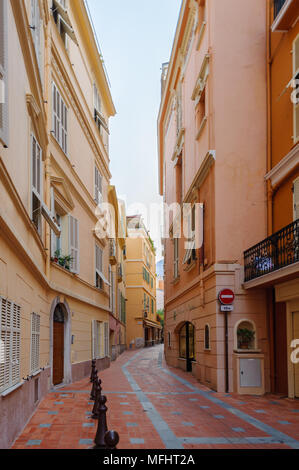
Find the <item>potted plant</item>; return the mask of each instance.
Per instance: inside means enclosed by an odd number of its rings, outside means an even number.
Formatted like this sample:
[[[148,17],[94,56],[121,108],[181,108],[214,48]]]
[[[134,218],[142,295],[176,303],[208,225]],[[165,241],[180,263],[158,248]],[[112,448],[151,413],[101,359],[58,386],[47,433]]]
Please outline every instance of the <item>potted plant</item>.
[[[60,255],[60,250],[56,250],[54,254],[53,261],[57,263],[58,263]]]
[[[237,331],[239,346],[242,349],[249,349],[249,346],[250,344],[253,340],[255,336],[255,332],[254,331],[247,328],[239,328]]]

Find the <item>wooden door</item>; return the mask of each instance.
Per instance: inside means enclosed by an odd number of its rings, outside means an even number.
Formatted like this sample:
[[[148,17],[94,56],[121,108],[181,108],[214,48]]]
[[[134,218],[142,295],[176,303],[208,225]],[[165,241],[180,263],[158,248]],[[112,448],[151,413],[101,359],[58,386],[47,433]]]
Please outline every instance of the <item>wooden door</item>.
[[[57,385],[62,383],[64,378],[64,323],[54,321],[53,349],[53,385]]]
[[[299,399],[299,363],[295,364],[294,365],[294,379],[295,397]],[[299,339],[299,312],[294,312],[293,315],[293,339]]]

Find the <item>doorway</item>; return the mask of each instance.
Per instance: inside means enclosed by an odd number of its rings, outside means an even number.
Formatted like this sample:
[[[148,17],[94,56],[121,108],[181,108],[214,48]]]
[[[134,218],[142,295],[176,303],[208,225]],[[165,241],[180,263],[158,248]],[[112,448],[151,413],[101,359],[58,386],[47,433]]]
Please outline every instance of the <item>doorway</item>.
[[[192,363],[195,359],[195,353],[194,349],[195,339],[195,329],[191,322],[186,322],[181,328],[179,334],[179,348],[180,358],[186,359],[186,372],[192,372]]]
[[[54,313],[53,324],[53,385],[58,385],[64,382],[64,351],[65,321],[65,317],[63,308],[61,304],[58,304],[55,309]]]
[[[288,369],[287,365],[288,361],[287,352],[287,329],[286,306],[285,302],[278,302],[274,304],[274,344],[275,352],[274,350],[275,370],[275,393],[280,394],[287,396],[288,394]]]
[[[294,392],[295,398],[299,398],[299,364],[298,362],[294,364]],[[293,339],[295,340],[299,340],[299,312],[295,312],[294,311],[292,321],[293,319]]]

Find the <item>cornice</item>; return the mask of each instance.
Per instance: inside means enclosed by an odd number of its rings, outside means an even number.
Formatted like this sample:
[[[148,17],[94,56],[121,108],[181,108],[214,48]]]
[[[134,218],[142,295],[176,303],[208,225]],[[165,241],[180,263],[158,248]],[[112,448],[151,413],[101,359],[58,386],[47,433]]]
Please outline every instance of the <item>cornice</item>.
[[[281,183],[299,164],[299,144],[297,144],[280,162],[265,175],[265,181],[270,180],[273,189]]]

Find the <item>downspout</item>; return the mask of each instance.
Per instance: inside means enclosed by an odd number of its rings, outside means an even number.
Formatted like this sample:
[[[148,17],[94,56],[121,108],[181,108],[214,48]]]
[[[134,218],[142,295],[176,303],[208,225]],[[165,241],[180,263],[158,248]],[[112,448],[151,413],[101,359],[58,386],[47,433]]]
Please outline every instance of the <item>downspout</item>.
[[[270,0],[268,0],[267,3],[266,38],[267,36],[267,167],[266,172],[268,173],[272,168],[272,143],[271,139],[272,135],[271,120],[271,65],[272,61],[271,54],[271,38],[270,25],[271,5]],[[267,182],[267,235],[270,236],[273,232],[273,191],[270,179]]]
[[[271,104],[271,66],[272,62],[271,51],[271,29],[270,25],[271,11],[271,0],[267,0],[267,7],[266,33],[267,41],[267,169],[266,167],[267,174],[272,168],[272,126],[271,113],[272,109]],[[275,294],[273,289],[267,289],[267,302],[268,306],[267,313],[267,318],[269,341],[270,365],[270,382],[271,392],[275,394],[275,388],[276,382],[275,377],[276,373],[275,354],[275,334],[274,330],[275,326]],[[273,190],[271,180],[267,179],[267,236],[273,235]]]
[[[51,23],[49,20],[46,29],[46,38],[45,36],[46,47],[45,49],[46,53],[45,62],[44,93],[45,104],[47,111],[46,115],[48,120],[46,124],[48,132],[49,140],[46,153],[45,170],[45,198],[47,207],[51,209],[51,195],[50,191],[51,177],[51,166],[50,143],[51,117],[49,120],[49,116],[51,116],[51,74],[50,68],[51,64]],[[46,224],[46,248],[47,252],[46,267],[46,277],[50,283],[50,273],[51,251],[51,233],[50,228],[48,224]]]

